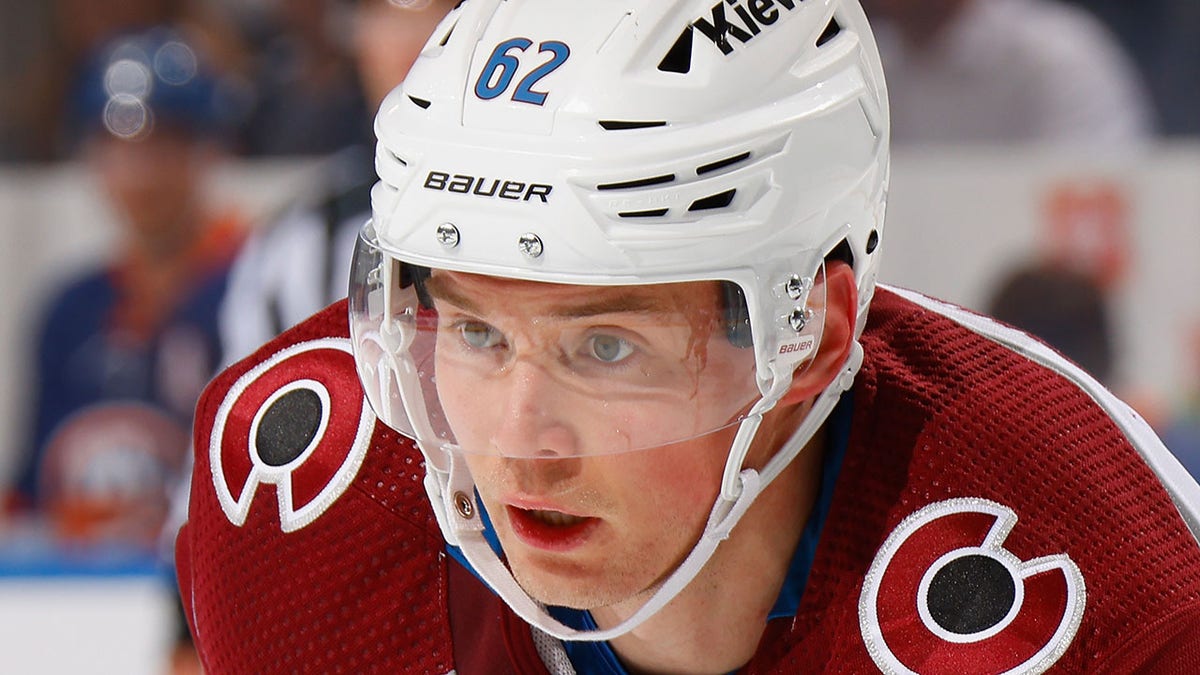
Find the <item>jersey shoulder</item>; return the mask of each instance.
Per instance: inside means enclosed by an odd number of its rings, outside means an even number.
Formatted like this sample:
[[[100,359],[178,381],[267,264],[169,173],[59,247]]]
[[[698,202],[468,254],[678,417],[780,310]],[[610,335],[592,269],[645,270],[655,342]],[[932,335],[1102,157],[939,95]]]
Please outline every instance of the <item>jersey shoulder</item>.
[[[1170,453],[1149,425],[1133,410],[1088,373],[1037,338],[983,315],[909,291],[883,288],[873,310],[863,341],[869,356],[864,378],[877,392],[882,384],[893,394],[910,397],[919,423],[941,418],[960,426],[986,424],[990,433],[980,437],[996,443],[1017,432],[1023,442],[1010,445],[1013,451],[1032,454],[1043,461],[1053,456],[1051,449],[1064,446],[1078,450],[1070,468],[1082,458],[1122,457],[1148,470],[1140,476],[1168,494],[1192,533],[1200,537],[1200,488]]]
[[[967,672],[983,667],[1000,672],[1041,672],[1053,666],[1067,672],[1093,672],[1134,645],[1164,663],[1188,658],[1175,636],[1200,606],[1200,551],[1196,538],[1196,487],[1143,422],[1095,381],[1040,342],[985,317],[911,293],[880,288],[862,339],[866,357],[854,390],[854,411],[848,449],[802,606],[784,659],[803,654],[807,664],[859,663],[892,672]],[[976,584],[973,594],[958,593],[961,583]]]
[[[212,672],[331,672],[347,667],[364,672],[448,672],[453,668],[446,607],[446,563],[441,536],[424,494],[422,458],[415,446],[375,421],[360,389],[350,349],[345,300],[324,309],[224,371],[211,382],[199,402],[194,433],[195,461],[187,521],[177,540],[176,558],[181,592],[204,665]]]

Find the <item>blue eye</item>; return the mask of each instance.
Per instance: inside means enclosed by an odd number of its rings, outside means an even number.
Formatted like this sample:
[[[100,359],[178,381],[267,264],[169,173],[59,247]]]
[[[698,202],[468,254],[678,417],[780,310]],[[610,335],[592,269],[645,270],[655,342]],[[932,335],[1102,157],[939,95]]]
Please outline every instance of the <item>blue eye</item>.
[[[610,335],[596,335],[589,338],[589,347],[590,355],[603,363],[616,363],[627,358],[633,353],[634,349],[630,343],[618,337]]]
[[[490,325],[479,322],[464,322],[457,327],[464,342],[469,346],[476,349],[484,349],[494,347],[503,343],[503,336]]]

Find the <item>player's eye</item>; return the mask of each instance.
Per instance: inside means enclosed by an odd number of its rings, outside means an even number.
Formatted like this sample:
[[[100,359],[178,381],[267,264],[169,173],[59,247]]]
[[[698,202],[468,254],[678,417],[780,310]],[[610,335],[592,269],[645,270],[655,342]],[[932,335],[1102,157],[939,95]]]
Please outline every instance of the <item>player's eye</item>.
[[[617,363],[629,357],[634,351],[633,345],[621,338],[612,335],[598,334],[590,337],[588,341],[589,355],[602,362],[609,364]]]
[[[494,347],[502,344],[504,340],[502,334],[493,327],[485,323],[479,322],[463,322],[458,325],[458,330],[464,342],[469,346],[476,349],[485,349]]]

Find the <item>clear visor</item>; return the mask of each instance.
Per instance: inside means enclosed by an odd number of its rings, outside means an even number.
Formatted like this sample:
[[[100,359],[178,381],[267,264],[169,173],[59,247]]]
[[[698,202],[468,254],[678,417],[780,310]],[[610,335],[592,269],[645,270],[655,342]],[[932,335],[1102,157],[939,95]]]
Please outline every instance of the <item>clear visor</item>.
[[[620,453],[669,445],[737,425],[760,398],[744,300],[730,282],[706,281],[617,286],[574,285],[528,281],[411,266],[381,252],[369,223],[358,240],[349,298],[354,354],[368,399],[381,420],[405,436],[455,452],[522,457],[561,457]]]

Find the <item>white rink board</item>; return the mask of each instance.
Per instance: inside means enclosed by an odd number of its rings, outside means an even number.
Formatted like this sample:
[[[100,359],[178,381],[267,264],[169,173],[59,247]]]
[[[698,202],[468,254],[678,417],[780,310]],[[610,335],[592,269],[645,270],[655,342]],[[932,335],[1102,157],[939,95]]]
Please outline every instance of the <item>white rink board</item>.
[[[81,673],[120,673],[124,675],[161,675],[167,672],[174,619],[168,592],[161,579],[149,577],[90,578],[28,578],[6,577],[0,580],[0,672],[46,675],[75,675]]]
[[[1200,329],[1200,145],[1173,145],[1148,149],[1135,155],[1097,155],[1082,157],[1055,150],[952,149],[897,152],[894,163],[882,276],[883,281],[919,290],[974,309],[982,309],[992,288],[1010,268],[1047,246],[1051,225],[1047,207],[1049,196],[1066,185],[1086,190],[1099,186],[1115,187],[1126,205],[1124,224],[1129,240],[1126,277],[1114,289],[1112,310],[1118,357],[1114,387],[1119,393],[1133,392],[1140,398],[1148,395],[1166,410],[1200,387],[1195,380],[1200,358],[1188,345]]]

